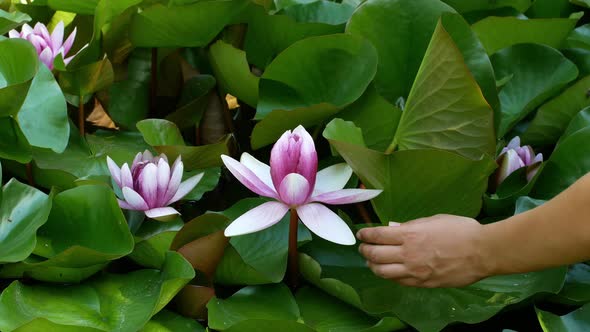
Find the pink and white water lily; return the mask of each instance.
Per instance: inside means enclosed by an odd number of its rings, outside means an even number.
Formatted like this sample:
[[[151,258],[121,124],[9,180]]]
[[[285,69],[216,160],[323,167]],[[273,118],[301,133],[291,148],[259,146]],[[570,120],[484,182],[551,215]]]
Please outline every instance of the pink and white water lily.
[[[352,245],[357,241],[347,225],[338,215],[322,204],[349,204],[369,200],[379,195],[383,191],[371,189],[343,189],[353,173],[351,168],[344,163],[334,165],[317,172],[318,160],[313,140],[304,127],[300,126],[294,130],[285,132],[276,143],[271,151],[270,166],[266,165],[247,153],[243,153],[239,161],[225,155],[221,156],[224,163],[231,173],[246,187],[259,195],[274,199],[274,201],[267,202],[247,212],[235,220],[225,229],[225,235],[229,237],[252,233],[265,229],[279,222],[289,210],[295,210],[303,224],[318,236],[332,242],[345,245]]]
[[[527,181],[531,181],[536,174],[543,160],[543,155],[540,153],[535,155],[531,146],[521,146],[521,141],[519,136],[516,136],[509,142],[507,146],[503,148],[497,160],[499,167],[498,171],[496,173],[496,186],[498,186],[511,174],[520,168],[527,167],[526,173]]]
[[[19,38],[27,40],[34,46],[41,62],[45,64],[51,71],[54,67],[54,61],[57,56],[61,54],[66,65],[76,56],[66,57],[70,51],[75,40],[77,30],[75,29],[64,42],[64,25],[63,21],[60,21],[50,34],[46,26],[41,23],[37,23],[34,28],[25,23],[20,32],[13,30],[9,31],[9,38]]]
[[[119,206],[124,209],[131,210],[143,211],[147,217],[161,221],[168,221],[180,214],[177,210],[168,206],[181,199],[193,190],[202,178],[204,173],[196,175],[182,182],[184,166],[180,156],[176,159],[171,168],[165,154],[154,157],[147,149],[144,153],[138,153],[134,159],[131,168],[126,162],[120,169],[111,158],[107,156],[107,164],[113,179],[122,192],[123,199],[118,199]]]

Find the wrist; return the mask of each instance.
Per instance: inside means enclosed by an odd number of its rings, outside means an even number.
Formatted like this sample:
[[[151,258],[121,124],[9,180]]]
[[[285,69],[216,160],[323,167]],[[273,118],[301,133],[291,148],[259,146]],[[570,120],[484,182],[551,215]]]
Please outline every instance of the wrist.
[[[482,225],[478,240],[477,247],[479,250],[478,254],[480,263],[480,271],[483,278],[500,274],[502,274],[498,258],[500,256],[498,251],[496,237],[497,239],[498,227],[498,223],[488,224]]]

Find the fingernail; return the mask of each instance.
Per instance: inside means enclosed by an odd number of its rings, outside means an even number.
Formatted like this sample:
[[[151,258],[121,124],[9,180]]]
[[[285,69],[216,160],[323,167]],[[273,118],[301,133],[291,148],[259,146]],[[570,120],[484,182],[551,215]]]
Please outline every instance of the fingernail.
[[[399,226],[402,224],[395,222],[389,222],[389,226]]]
[[[362,240],[362,231],[360,231],[356,233],[356,237],[358,240]]]

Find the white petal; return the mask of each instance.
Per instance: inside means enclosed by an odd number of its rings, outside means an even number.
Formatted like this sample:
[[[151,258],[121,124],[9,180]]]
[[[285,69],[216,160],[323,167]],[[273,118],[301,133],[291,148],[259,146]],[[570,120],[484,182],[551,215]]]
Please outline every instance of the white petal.
[[[270,187],[263,182],[256,174],[244,165],[234,159],[230,157],[225,155],[221,155],[222,160],[225,165],[232,174],[245,186],[252,191],[260,195],[273,198],[277,198],[277,194],[274,188]]]
[[[47,27],[43,24],[39,22],[35,24],[34,28],[34,32],[38,35],[41,35],[49,44],[51,41],[51,37],[47,28]],[[32,30],[26,23],[23,27],[23,33],[25,30],[25,28],[29,28],[27,29],[27,34],[33,32],[33,28]]]
[[[143,198],[135,191],[132,189],[128,187],[123,187],[122,192],[126,202],[135,210],[139,210],[141,211],[148,210],[149,208],[147,204]]]
[[[125,163],[121,168],[121,188],[125,187],[134,188],[133,179],[131,171],[127,163]]]
[[[309,203],[297,208],[298,215],[302,222],[315,234],[326,240],[339,244],[346,245],[352,245],[356,243],[356,240],[352,232],[348,226],[339,216],[323,205],[318,203]]]
[[[33,28],[27,24],[24,24],[21,30],[21,38],[27,39],[26,38],[27,36],[33,32]],[[41,23],[37,23],[37,25],[42,25]],[[36,25],[35,27],[37,27]]]
[[[76,35],[77,31],[77,27],[76,29],[75,27],[73,31],[63,44],[62,47],[64,50],[64,54],[63,52],[64,57],[68,54],[75,40]]]
[[[18,31],[13,29],[9,31],[9,38],[20,38],[21,35],[20,34]]]
[[[270,166],[261,162],[254,157],[248,153],[243,153],[240,159],[240,163],[241,163],[249,169],[261,180],[268,186],[273,189],[274,187],[271,176],[270,170]]]
[[[318,172],[315,187],[313,191],[313,196],[328,192],[336,191],[344,188],[344,187],[349,180],[352,174],[352,169],[345,163],[340,163],[328,167]]]
[[[173,208],[169,207],[159,207],[161,208],[156,208],[145,211],[146,216],[149,218],[164,222],[173,220],[177,216],[181,214],[178,211]]]
[[[138,152],[134,158],[133,163],[132,161],[131,171],[133,171],[142,160],[142,154],[140,151],[139,154]]]
[[[43,63],[51,70],[53,69],[53,64],[54,56],[52,51],[50,47],[46,47],[39,55],[39,60]]]
[[[363,189],[342,189],[339,190],[322,194],[312,197],[311,201],[315,201],[324,203],[337,205],[354,203],[366,201],[372,199],[380,194],[383,190]]]
[[[113,179],[119,187],[120,188],[122,187],[121,182],[121,171],[120,169],[112,159],[108,156],[107,157],[107,164],[110,172]]]
[[[224,234],[229,237],[253,233],[267,228],[279,222],[289,209],[289,207],[279,202],[274,201],[272,202],[267,202],[247,212],[239,217],[226,228]]]
[[[306,202],[309,195],[310,190],[309,189],[310,185],[307,179],[301,175],[296,173],[291,173],[284,177],[284,178],[280,185],[279,190],[279,195],[282,202],[290,206],[297,206],[302,204]]]
[[[52,49],[54,52],[54,54],[57,54],[59,49],[62,47],[64,34],[64,25],[63,21],[60,21],[54,28],[52,32],[51,39]]]
[[[200,181],[204,175],[204,173],[200,173],[200,174],[194,176],[188,179],[181,183],[177,191],[171,200],[164,205],[167,205],[171,204],[181,199],[193,190],[197,185]]]
[[[163,206],[167,205],[165,200],[165,196],[168,186],[170,179],[170,167],[167,161],[160,159],[158,163],[157,172],[157,206]]]
[[[172,167],[170,180],[165,194],[162,201],[168,202],[174,197],[179,188],[180,184],[182,180],[182,176],[184,171],[184,167],[182,162],[180,156],[179,156],[174,163]]]
[[[153,154],[148,150],[145,150],[143,154],[142,159],[144,161],[152,161],[154,157],[153,158]]]
[[[520,147],[521,143],[520,138],[519,136],[516,136],[508,143],[507,148],[510,149],[515,149],[519,147]]]
[[[141,172],[139,179],[139,188],[137,188],[138,191],[151,209],[157,207],[157,191],[158,187],[157,174],[157,167],[154,163],[150,163],[145,166]]]
[[[118,203],[120,207],[120,208],[128,210],[135,210],[135,208],[128,203],[122,200],[118,199],[117,198]]]

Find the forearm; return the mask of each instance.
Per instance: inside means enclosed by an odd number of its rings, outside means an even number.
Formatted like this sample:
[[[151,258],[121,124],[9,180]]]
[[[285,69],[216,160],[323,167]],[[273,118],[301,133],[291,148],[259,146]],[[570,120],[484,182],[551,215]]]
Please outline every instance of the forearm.
[[[499,222],[484,226],[482,240],[482,258],[488,261],[489,274],[506,274],[528,272],[582,261],[590,259],[590,173],[579,180],[569,188],[542,206]]]

